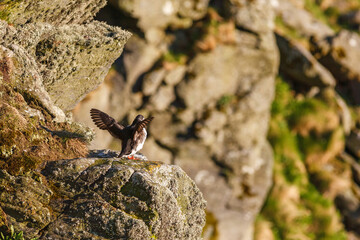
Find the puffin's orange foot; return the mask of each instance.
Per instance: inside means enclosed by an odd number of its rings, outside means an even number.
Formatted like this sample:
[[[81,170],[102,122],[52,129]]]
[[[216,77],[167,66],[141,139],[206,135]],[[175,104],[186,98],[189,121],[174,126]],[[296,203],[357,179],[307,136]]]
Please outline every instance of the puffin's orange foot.
[[[134,160],[135,159],[133,155],[126,157],[130,160]]]

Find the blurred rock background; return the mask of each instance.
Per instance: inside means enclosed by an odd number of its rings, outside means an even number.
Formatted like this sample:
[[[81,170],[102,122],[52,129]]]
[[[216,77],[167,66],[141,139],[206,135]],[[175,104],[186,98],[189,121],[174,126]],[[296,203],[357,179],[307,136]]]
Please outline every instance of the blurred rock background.
[[[103,83],[83,99],[72,111],[75,120],[94,127],[89,116],[89,108],[97,108],[108,113],[125,125],[138,113],[155,116],[149,130],[149,136],[142,152],[150,159],[179,165],[194,179],[207,201],[207,223],[202,234],[205,240],[242,239],[360,239],[360,144],[360,107],[360,36],[360,2],[356,0],[225,0],[166,0],[146,1],[110,0],[95,18],[134,33],[125,46],[123,53],[112,67]],[[120,149],[120,143],[105,132],[95,129],[96,137],[89,147],[95,149]]]

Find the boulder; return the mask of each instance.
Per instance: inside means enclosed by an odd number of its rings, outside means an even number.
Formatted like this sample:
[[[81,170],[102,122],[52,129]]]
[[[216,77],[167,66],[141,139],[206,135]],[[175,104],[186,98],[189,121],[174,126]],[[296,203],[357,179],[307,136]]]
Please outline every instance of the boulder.
[[[290,1],[284,0],[279,0],[275,1],[272,1],[276,15],[280,17],[284,24],[292,29],[296,29],[297,34],[301,36],[309,37],[313,36],[319,39],[334,34],[334,32],[329,26],[324,23],[320,21],[314,16],[303,8],[298,6]]]
[[[274,16],[273,6],[265,1],[257,0],[253,1],[241,0],[229,0],[230,4],[228,5],[229,11],[233,14],[235,21],[236,25],[255,33],[268,33],[274,28],[274,24],[273,20],[275,15]]]
[[[16,28],[9,26],[8,34],[4,36],[2,44],[6,47],[13,49],[24,49],[26,55],[34,64],[33,68],[37,71],[45,88],[55,105],[66,111],[71,110],[87,93],[95,88],[102,82],[112,63],[121,53],[126,41],[127,41],[131,34],[116,27],[111,27],[103,23],[97,22],[93,22],[86,25],[79,25],[75,24],[56,27],[47,23],[43,23],[27,24]]]
[[[346,30],[342,30],[335,35],[330,36],[318,39],[314,37],[311,42],[311,51],[321,64],[325,66],[333,75],[337,81],[347,86],[349,92],[351,93],[353,101],[356,103],[360,103],[360,98],[358,94],[360,90],[360,71],[358,67],[358,59],[360,59],[360,38],[359,34]]]
[[[179,0],[162,0],[149,2],[145,0],[136,1],[120,0],[110,0],[110,3],[138,20],[137,26],[146,32],[154,28],[163,29],[169,26],[181,27],[190,26],[193,20],[198,20],[206,14],[209,0],[203,0],[197,1],[187,0],[183,1]]]
[[[40,173],[14,177],[1,170],[0,175],[0,185],[2,190],[0,196],[0,206],[6,215],[6,220],[15,227],[17,231],[24,231],[27,237],[37,237],[41,239],[70,239],[75,238],[118,239],[201,239],[201,234],[205,221],[205,202],[201,193],[192,180],[178,166],[166,165],[159,162],[113,158],[117,153],[106,151],[91,152],[91,158],[53,161],[48,163]]]
[[[360,81],[360,71],[357,66],[357,61],[360,57],[360,36],[356,33],[345,30],[341,30],[338,34],[320,39],[317,41],[313,38],[312,47],[312,52],[324,66],[328,68],[336,78],[337,80],[342,82],[349,81],[353,80]]]
[[[353,30],[360,30],[360,10],[354,10],[347,12],[340,15],[338,21],[342,24],[346,24],[350,26]]]
[[[329,86],[334,87],[336,83],[335,79],[330,72],[315,59],[310,52],[301,45],[282,36],[278,34],[276,36],[277,44],[279,48],[280,52],[280,67],[281,71],[285,73],[293,79],[301,83],[311,87],[312,86],[326,87]]]

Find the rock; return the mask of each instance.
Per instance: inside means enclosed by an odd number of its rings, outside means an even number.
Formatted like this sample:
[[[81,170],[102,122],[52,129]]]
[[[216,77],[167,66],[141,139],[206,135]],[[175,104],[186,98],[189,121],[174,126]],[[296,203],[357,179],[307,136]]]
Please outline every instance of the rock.
[[[96,88],[102,82],[112,63],[120,54],[125,43],[131,35],[119,28],[111,27],[101,22],[94,22],[85,26],[79,25],[66,26],[44,32],[48,37],[36,43],[36,48],[35,53],[37,62],[40,63],[40,70],[44,78],[44,84],[55,104],[64,110],[70,110],[90,91]],[[54,51],[58,54],[53,55]]]
[[[172,114],[171,114],[167,112],[164,112],[156,114],[156,120],[151,123],[149,128],[149,132],[153,133],[153,137],[161,144],[166,147],[170,149],[174,149],[178,147],[179,143],[177,137],[180,135],[186,135],[188,129],[187,129],[186,125],[184,125],[180,123],[174,123]],[[165,126],[171,126],[171,128],[163,127]]]
[[[205,16],[208,7],[209,1],[210,0],[202,0],[198,1],[188,0],[184,0],[182,1],[178,1],[180,2],[179,11],[180,16],[188,18],[195,20],[199,20],[201,18]]]
[[[35,1],[23,0],[19,0],[15,2],[11,1],[6,1],[2,3],[2,12],[1,19],[5,20],[10,23],[15,25],[19,25],[36,22],[46,22],[55,25],[74,23],[82,23],[91,20],[98,11],[101,8],[105,6],[106,2],[105,0],[93,0],[84,2],[80,0],[67,0],[63,1],[43,0]]]
[[[346,30],[342,30],[337,34],[333,36],[321,39],[312,42],[312,51],[323,65],[329,69],[338,81],[346,81],[355,80],[359,81],[360,71],[357,67],[357,60],[360,56],[360,36],[357,34]]]
[[[229,95],[233,95],[238,91],[241,76],[250,76],[252,69],[244,66],[254,64],[259,64],[258,60],[256,55],[260,53],[248,51],[239,47],[228,46],[224,45],[220,45],[212,51],[208,53],[198,54],[190,64],[188,68],[188,73],[191,77],[180,83],[177,89],[177,94],[183,99],[186,106],[196,111],[203,109],[212,102],[214,102],[225,94]],[[248,54],[248,58],[243,57]],[[246,62],[241,60],[246,58]],[[219,84],[219,79],[221,79],[221,84]],[[250,77],[246,80],[251,81]]]
[[[112,158],[116,153],[99,151],[91,153],[92,158],[53,161],[48,163],[42,171],[43,177],[40,173],[14,177],[0,169],[0,206],[6,215],[6,220],[15,227],[16,231],[24,231],[27,237],[36,237],[40,239],[70,239],[74,237],[81,238],[114,239],[124,238],[129,239],[201,239],[202,228],[205,223],[205,202],[201,193],[192,180],[177,166],[165,165],[159,162],[144,161],[140,160],[134,161]]]
[[[173,69],[168,72],[165,78],[166,85],[167,84],[173,86],[178,84],[184,77],[187,69],[185,65],[181,65],[177,66]]]
[[[27,93],[29,98],[33,98],[40,102],[45,109],[58,121],[65,121],[65,114],[61,109],[54,105],[50,97],[43,84],[41,75],[34,60],[27,52],[23,47],[13,44],[11,44],[8,48],[2,45],[0,47],[0,56],[3,67],[1,70],[3,79],[6,83],[15,88]],[[10,28],[4,22],[0,21],[5,28]],[[2,42],[5,46],[6,41]]]
[[[244,189],[241,195],[234,195],[234,190],[221,175],[219,170],[211,160],[207,149],[196,143],[188,141],[175,158],[175,162],[181,166],[197,184],[207,201],[207,211],[212,214],[216,221],[215,227],[216,231],[215,235],[220,239],[251,239],[253,235],[253,228],[252,226],[253,218],[257,213],[262,204],[261,199],[266,195],[271,183],[267,180],[272,176],[272,160],[272,152],[268,145],[263,150],[262,156],[264,165],[260,165],[255,172],[250,175],[255,174],[251,179],[257,183],[245,182],[250,180],[248,175],[243,177],[246,179],[242,186],[249,186],[249,192]],[[193,161],[200,156],[202,157],[202,161]],[[244,218],[244,214],[249,217]]]
[[[340,15],[338,21],[342,24],[346,24],[350,26],[353,30],[359,30],[360,28],[360,11],[358,10],[354,10]]]
[[[358,236],[360,233],[360,214],[359,216],[360,203],[357,196],[356,197],[352,191],[346,191],[338,196],[335,200],[335,203],[340,212],[344,217],[344,222],[347,227],[350,231],[354,231]]]
[[[154,237],[160,239],[200,239],[201,230],[205,222],[204,208],[205,203],[200,192],[190,178],[177,166],[164,165],[158,162],[140,161],[118,160],[111,158],[100,159],[92,158],[53,162],[49,164],[43,171],[49,182],[57,188],[57,193],[71,197],[74,201],[63,211],[61,216],[49,225],[47,233],[44,233],[40,239],[55,239],[61,237],[70,237],[74,234],[79,237],[93,236],[95,234],[103,239],[123,238],[132,239],[148,239]],[[90,188],[91,192],[83,191]],[[61,229],[60,233],[57,229]]]
[[[209,0],[194,1],[190,0],[183,1],[177,0],[161,0],[157,1],[149,2],[145,0],[135,1],[111,0],[110,2],[115,6],[130,15],[134,18],[138,19],[138,27],[142,29],[145,32],[153,28],[164,29],[169,26],[178,27],[183,27],[191,25],[191,20],[197,20],[203,17],[206,13],[207,8]]]
[[[187,108],[187,109],[179,111],[177,113],[176,117],[185,124],[187,125],[191,125],[194,121],[195,119],[194,112],[190,109]]]
[[[311,53],[302,46],[301,45],[287,39],[277,33],[276,37],[281,56],[280,69],[285,73],[295,80],[303,84],[310,86],[316,86],[323,87],[330,86],[335,87],[336,81],[329,71],[318,62],[311,54]]]
[[[240,0],[230,0],[229,10],[233,13],[235,19],[236,25],[246,29],[252,32],[261,33],[267,33],[271,31],[274,27],[273,20],[275,16],[271,6],[268,2],[259,0],[252,1]]]
[[[211,147],[220,142],[219,137],[221,140],[221,136],[223,132],[221,131],[224,127],[227,122],[227,119],[226,114],[223,113],[215,110],[216,111],[211,111],[208,113],[206,113],[206,118],[202,120],[202,121],[195,124],[196,131],[195,133],[202,141],[205,145]]]
[[[338,34],[329,37],[318,39],[313,39],[312,44],[312,48],[311,50],[321,64],[325,66],[333,75],[337,80],[337,81],[347,85],[348,90],[352,95],[353,101],[359,103],[360,101],[359,95],[357,94],[360,89],[360,71],[357,65],[358,59],[360,59],[360,36],[356,33],[345,30],[341,30]]]
[[[30,69],[37,78],[37,82],[42,81],[45,88],[55,105],[65,111],[69,110],[89,92],[95,88],[101,83],[112,63],[120,54],[125,43],[131,34],[118,28],[109,26],[103,23],[97,22],[93,22],[87,25],[66,25],[55,27],[46,23],[41,23],[27,24],[16,28],[10,27],[9,34],[5,35],[2,41],[4,46],[24,55],[23,60],[27,58],[33,65]]]
[[[5,213],[1,208],[0,206],[0,232],[4,232],[4,233],[6,232],[8,228],[8,224],[6,219],[6,215]]]
[[[352,131],[349,135],[346,140],[346,146],[350,151],[352,154],[359,158],[360,156],[360,132],[358,131]]]
[[[283,0],[275,0],[277,1],[272,1],[276,15],[279,16],[286,25],[293,29],[296,29],[296,32],[302,36],[309,37],[313,36],[319,39],[324,37],[333,35],[334,31],[330,27],[318,20],[310,13],[304,9],[295,6],[291,1]]]
[[[172,153],[168,150],[159,146],[152,137],[148,137],[141,152],[150,159],[159,159],[157,160],[166,164],[171,164],[172,162]]]
[[[158,110],[162,111],[168,108],[171,102],[172,102],[175,100],[175,96],[173,87],[171,86],[163,86],[159,88],[158,92],[151,96],[150,101],[150,102],[154,107],[157,111]]]
[[[212,131],[218,131],[222,129],[225,125],[227,121],[226,114],[220,111],[214,110],[215,111],[211,111],[209,115],[204,121],[204,125]]]
[[[353,120],[352,119],[350,110],[345,101],[340,95],[336,93],[335,95],[335,99],[338,107],[340,111],[341,121],[342,126],[344,130],[345,135],[349,135],[351,131],[351,129],[354,124]]]
[[[6,219],[9,224],[14,225],[14,229],[20,229],[25,232],[27,237],[34,237],[38,235],[39,230],[43,228],[50,223],[53,219],[52,213],[48,207],[53,192],[45,185],[41,181],[41,177],[35,174],[31,176],[19,176],[15,177],[10,175],[4,170],[0,170],[0,206],[6,215]]]
[[[354,4],[350,2],[339,0],[328,0],[320,3],[319,2],[321,9],[323,9],[324,10],[329,8],[332,9],[336,10],[339,13],[343,13],[355,8],[360,5],[356,4]]]
[[[149,44],[142,39],[136,36],[131,38],[126,46],[125,51],[128,53],[124,55],[123,65],[126,76],[128,82],[127,87],[131,89],[138,79],[140,75],[144,74],[144,72],[148,71],[153,65],[157,61],[161,54],[161,50],[154,46]]]
[[[166,70],[162,68],[153,71],[145,75],[144,78],[143,82],[142,91],[146,97],[147,96],[154,94],[155,92],[159,87],[166,74]]]

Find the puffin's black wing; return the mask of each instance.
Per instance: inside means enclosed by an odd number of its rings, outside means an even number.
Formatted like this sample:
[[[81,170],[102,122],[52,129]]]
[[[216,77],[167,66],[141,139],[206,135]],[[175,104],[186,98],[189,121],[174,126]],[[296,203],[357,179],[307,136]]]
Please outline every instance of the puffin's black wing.
[[[150,117],[141,121],[136,124],[134,129],[132,139],[135,140],[142,131],[144,127],[145,128],[154,118],[155,117]]]
[[[91,117],[93,121],[97,127],[103,130],[107,130],[113,136],[121,139],[123,138],[122,133],[124,128],[125,127],[120,124],[119,124],[111,117],[107,114],[97,109],[91,109],[90,112]]]

